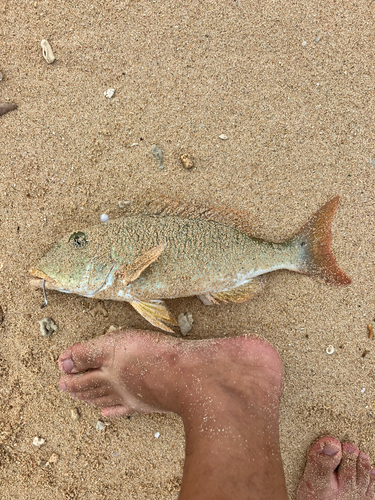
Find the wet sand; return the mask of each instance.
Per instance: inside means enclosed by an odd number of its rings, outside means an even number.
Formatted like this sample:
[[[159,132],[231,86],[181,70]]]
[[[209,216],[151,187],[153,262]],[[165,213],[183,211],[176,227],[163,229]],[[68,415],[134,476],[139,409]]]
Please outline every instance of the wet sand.
[[[269,275],[264,291],[248,303],[205,308],[195,297],[167,302],[175,316],[189,310],[195,321],[188,338],[199,339],[250,333],[264,337],[278,349],[285,367],[285,389],[281,411],[281,446],[290,499],[294,500],[308,445],[323,433],[352,440],[375,460],[374,339],[367,339],[367,324],[375,326],[374,253],[374,121],[373,92],[374,25],[367,2],[244,2],[156,1],[60,2],[0,2],[1,29],[0,71],[5,75],[0,84],[0,102],[16,102],[18,109],[0,117],[0,225],[1,229],[0,302],[5,316],[0,328],[0,482],[2,499],[177,499],[182,473],[184,442],[182,423],[176,416],[136,416],[119,420],[101,419],[99,411],[72,400],[58,390],[57,356],[72,343],[99,336],[112,325],[146,328],[150,325],[127,304],[105,301],[95,314],[89,314],[98,301],[51,292],[48,307],[41,311],[42,293],[30,289],[28,271],[61,235],[97,223],[104,212],[112,219],[125,213],[117,204],[150,189],[179,198],[248,211],[255,216],[257,235],[277,242],[294,233],[328,198],[342,196],[333,226],[333,251],[341,268],[354,279],[350,287],[334,287],[302,275],[281,271]],[[51,317],[60,329],[49,338],[41,337],[38,321],[45,316]],[[41,39],[48,39],[57,60],[49,66],[42,57]],[[150,150],[155,143],[163,150],[165,168],[161,170]],[[192,156],[196,167],[185,170],[179,157],[187,152]],[[40,449],[32,445],[34,437],[46,439]],[[104,91],[115,88],[115,96],[107,100]],[[106,423],[105,430],[95,430],[98,419]],[[334,346],[334,354],[325,353],[328,345]],[[78,421],[70,415],[77,408]]]

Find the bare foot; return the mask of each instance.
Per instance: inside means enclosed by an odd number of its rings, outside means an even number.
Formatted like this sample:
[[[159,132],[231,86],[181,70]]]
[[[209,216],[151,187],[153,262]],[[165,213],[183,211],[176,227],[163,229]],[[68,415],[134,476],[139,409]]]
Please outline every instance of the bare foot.
[[[305,471],[300,483],[297,496],[297,500],[375,500],[375,469],[371,469],[369,457],[358,449],[354,444],[347,442],[342,443],[333,437],[324,436],[311,446],[308,456]]]
[[[204,341],[183,341],[153,332],[119,331],[84,344],[75,344],[59,357],[59,367],[65,373],[60,380],[61,389],[102,409],[103,416],[110,417],[134,413],[175,412],[182,417],[186,435],[186,454],[180,500],[223,499],[287,500],[279,446],[278,426],[279,406],[282,389],[282,365],[277,353],[268,343],[256,338],[244,337]]]

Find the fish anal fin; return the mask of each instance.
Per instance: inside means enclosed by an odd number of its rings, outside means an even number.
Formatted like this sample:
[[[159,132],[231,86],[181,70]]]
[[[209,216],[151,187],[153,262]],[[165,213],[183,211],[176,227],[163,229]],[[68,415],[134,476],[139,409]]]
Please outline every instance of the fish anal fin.
[[[131,301],[130,303],[148,322],[157,327],[165,331],[172,332],[174,331],[164,324],[167,323],[175,326],[179,325],[175,319],[168,310],[164,302],[160,300],[144,301],[136,299],[138,300]]]
[[[116,277],[122,281],[124,285],[136,280],[146,268],[156,261],[164,250],[167,245],[163,243],[150,249],[134,260],[134,261],[127,265],[119,268],[116,273]]]
[[[210,294],[215,298],[222,301],[227,302],[241,303],[251,299],[259,292],[263,289],[263,280],[259,278],[255,278],[250,281],[242,285],[223,292],[214,293]]]
[[[202,219],[214,221],[223,224],[232,226],[236,228],[240,231],[252,236],[254,232],[255,225],[254,220],[247,212],[223,208],[214,208],[200,205],[194,202],[189,202],[177,200],[161,195],[150,195],[148,192],[144,199],[138,199],[132,202],[127,214],[138,214],[143,213],[158,215],[170,215],[179,216],[184,218],[197,219]]]

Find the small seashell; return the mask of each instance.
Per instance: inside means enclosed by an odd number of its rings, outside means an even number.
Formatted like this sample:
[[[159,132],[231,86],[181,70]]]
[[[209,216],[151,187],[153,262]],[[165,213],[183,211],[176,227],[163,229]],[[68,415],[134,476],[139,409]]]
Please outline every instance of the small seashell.
[[[190,331],[192,327],[193,321],[194,321],[191,313],[187,312],[185,316],[183,313],[179,314],[177,321],[180,328],[180,330],[183,336],[186,336]]]
[[[129,201],[122,200],[118,201],[118,204],[119,208],[123,209],[129,206],[132,203]]]
[[[41,42],[41,44],[43,56],[47,63],[50,64],[54,62],[56,58],[55,57],[53,53],[52,49],[48,41],[44,39]]]
[[[305,41],[304,42],[303,40],[302,45],[304,48],[307,44],[307,42]]]
[[[188,154],[182,154],[180,157],[182,163],[185,169],[190,169],[194,167],[194,164],[190,154],[186,153]]]
[[[161,169],[165,168],[164,167],[163,158],[163,152],[161,148],[158,145],[154,144],[151,148],[151,153],[152,153],[160,168]]]
[[[0,116],[18,108],[17,104],[9,102],[4,102],[6,103],[0,103]]]
[[[326,349],[326,353],[330,355],[333,354],[335,349],[334,348],[332,345],[329,345]]]
[[[228,138],[225,134],[221,134],[220,136],[219,134],[219,138],[222,140],[228,140]]]
[[[104,92],[104,96],[109,99],[113,97],[115,93],[115,89],[108,89]]]
[[[80,417],[80,415],[77,409],[75,408],[74,408],[70,410],[70,415],[72,420],[74,421],[78,421]]]
[[[99,432],[103,431],[105,429],[105,425],[103,421],[98,420],[96,424],[96,430]]]
[[[106,214],[102,214],[100,217],[100,221],[103,222],[107,222],[109,220],[109,216]]]
[[[43,438],[38,438],[37,436],[35,437],[34,437],[33,441],[33,445],[37,447],[39,447],[45,444],[45,439]]]
[[[44,317],[46,318],[42,318],[42,320],[38,320],[39,325],[40,323],[40,328],[42,336],[46,337],[50,337],[54,332],[58,330],[57,326],[51,318]]]
[[[156,432],[154,436],[157,440],[160,436],[160,432]]]

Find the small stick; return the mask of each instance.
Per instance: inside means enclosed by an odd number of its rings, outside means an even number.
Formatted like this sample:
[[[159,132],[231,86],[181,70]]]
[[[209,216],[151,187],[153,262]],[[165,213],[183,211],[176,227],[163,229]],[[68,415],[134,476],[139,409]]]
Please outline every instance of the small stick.
[[[374,337],[373,329],[371,324],[369,324],[367,325],[368,331],[368,338],[371,339]]]
[[[48,303],[47,302],[45,287],[45,281],[43,278],[42,282],[42,286],[44,299],[44,303],[41,305],[41,309],[42,309],[47,306]]]

